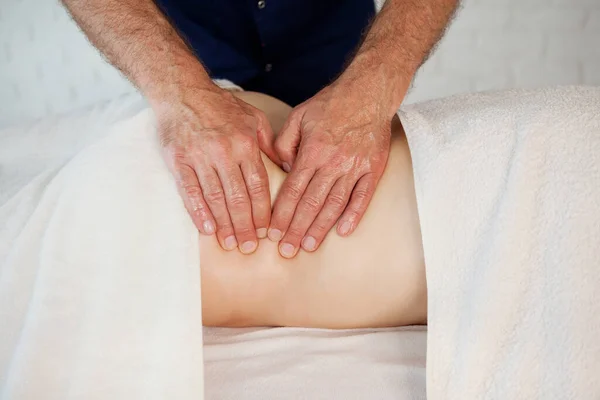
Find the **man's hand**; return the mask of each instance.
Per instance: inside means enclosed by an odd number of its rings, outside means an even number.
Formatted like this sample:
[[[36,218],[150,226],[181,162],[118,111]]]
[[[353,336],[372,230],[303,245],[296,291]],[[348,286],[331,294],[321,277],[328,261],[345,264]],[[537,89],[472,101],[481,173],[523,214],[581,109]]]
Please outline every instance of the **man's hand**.
[[[259,152],[259,145],[268,156],[277,162],[273,147],[272,131],[264,113],[214,85],[205,69],[152,0],[63,0],[73,17],[94,45],[142,91],[157,115],[164,157],[177,182],[184,203],[196,226],[202,233],[209,234],[216,232],[220,245],[229,250],[238,246],[243,253],[251,253],[257,248],[257,237],[265,237],[270,218],[270,197],[266,171]]]
[[[269,234],[271,240],[280,241],[279,250],[283,257],[293,257],[301,246],[308,251],[315,251],[340,215],[337,230],[340,235],[348,235],[354,230],[365,212],[384,169],[389,151],[392,118],[403,99],[414,75],[444,31],[446,24],[457,8],[458,0],[387,0],[371,27],[351,64],[338,80],[301,105],[294,109],[275,145],[284,169],[291,170],[275,202]]]
[[[158,127],[165,160],[175,179],[186,208],[199,232],[210,235],[216,232],[219,243],[226,250],[231,250],[239,246],[240,251],[246,254],[254,252],[257,247],[257,238],[265,238],[270,220],[271,207],[267,172],[261,158],[258,142],[272,159],[278,157],[272,152],[273,135],[270,125],[264,113],[239,99],[229,92],[215,87],[205,90],[186,90],[185,99],[158,107]]]
[[[338,219],[337,232],[341,235],[348,235],[353,232],[366,210],[387,162],[390,144],[392,110],[380,103],[376,91],[368,93],[373,84],[368,84],[366,79],[347,79],[343,77],[293,110],[275,143],[275,148],[281,159],[283,168],[290,173],[286,179],[275,202],[269,234],[271,240],[280,241],[279,248],[280,254],[287,258],[295,256],[300,246],[307,251],[315,251]]]

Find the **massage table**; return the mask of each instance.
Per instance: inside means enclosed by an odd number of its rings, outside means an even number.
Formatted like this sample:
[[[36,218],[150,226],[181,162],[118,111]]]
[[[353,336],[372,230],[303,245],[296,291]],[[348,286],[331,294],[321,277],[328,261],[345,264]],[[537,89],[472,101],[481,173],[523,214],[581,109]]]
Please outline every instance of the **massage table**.
[[[501,399],[600,399],[600,245],[600,87],[561,87],[536,90],[470,94],[403,107],[399,112],[410,145],[425,255],[428,289],[428,327],[332,331],[294,328],[203,329],[201,315],[198,234],[186,213],[158,151],[154,116],[140,96],[130,95],[74,113],[0,130],[0,399],[202,399],[338,399]]]

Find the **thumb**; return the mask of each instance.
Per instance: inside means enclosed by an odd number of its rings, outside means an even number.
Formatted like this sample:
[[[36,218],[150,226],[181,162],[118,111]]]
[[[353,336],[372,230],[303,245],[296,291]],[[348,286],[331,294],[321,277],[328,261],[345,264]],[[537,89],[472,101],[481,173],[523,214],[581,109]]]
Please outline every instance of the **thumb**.
[[[289,172],[295,160],[301,139],[301,128],[302,114],[291,112],[275,142],[274,147],[281,160],[280,166],[287,172]]]
[[[275,140],[273,131],[269,121],[264,114],[259,120],[259,125],[257,131],[257,140],[260,150],[276,164],[281,165],[281,161],[275,149],[274,144]]]

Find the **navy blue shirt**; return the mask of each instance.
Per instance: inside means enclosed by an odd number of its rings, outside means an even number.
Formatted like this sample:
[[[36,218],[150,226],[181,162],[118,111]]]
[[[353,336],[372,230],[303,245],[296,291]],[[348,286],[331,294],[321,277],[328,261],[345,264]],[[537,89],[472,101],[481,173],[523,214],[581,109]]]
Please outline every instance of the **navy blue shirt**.
[[[213,78],[228,79],[248,90],[258,91],[277,97],[293,106],[312,96],[338,76],[357,49],[364,31],[375,12],[373,0],[157,0],[158,4],[194,50]]]

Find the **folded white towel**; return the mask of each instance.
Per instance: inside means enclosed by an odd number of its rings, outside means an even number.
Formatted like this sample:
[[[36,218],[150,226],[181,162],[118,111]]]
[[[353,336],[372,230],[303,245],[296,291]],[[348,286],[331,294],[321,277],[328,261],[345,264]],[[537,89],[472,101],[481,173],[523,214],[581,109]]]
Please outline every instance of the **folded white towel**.
[[[429,320],[427,364],[427,395],[432,399],[600,399],[600,88],[568,87],[535,91],[518,91],[460,96],[407,107],[401,114],[411,147],[427,269]]]

